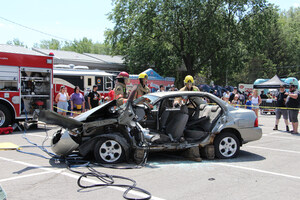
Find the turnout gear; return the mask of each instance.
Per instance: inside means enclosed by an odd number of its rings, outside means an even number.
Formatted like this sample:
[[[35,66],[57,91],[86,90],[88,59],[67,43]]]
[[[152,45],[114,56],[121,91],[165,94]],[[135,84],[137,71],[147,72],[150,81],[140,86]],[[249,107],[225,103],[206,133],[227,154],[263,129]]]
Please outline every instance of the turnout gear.
[[[194,86],[190,87],[192,88],[190,89],[186,86],[185,86],[179,90],[182,91],[200,91],[198,87]]]
[[[146,86],[142,86],[142,84],[138,84],[136,93],[135,98],[136,99],[146,94],[150,93],[150,88],[149,87],[145,85]]]
[[[146,94],[150,93],[150,89],[149,88],[146,84],[147,84],[148,75],[147,74],[143,72],[144,73],[140,73],[138,77],[140,82],[137,87],[137,89],[136,94],[134,99],[136,99]]]
[[[114,99],[118,100],[117,101],[117,106],[120,106],[124,104],[127,100],[127,96],[126,85],[123,83],[121,83],[117,82],[115,87],[114,90],[115,96],[114,94]]]
[[[192,76],[188,75],[189,76],[186,76],[184,81],[185,85],[184,87],[179,90],[180,91],[200,91],[198,87],[192,85],[194,82],[194,80]],[[180,97],[176,98],[175,99],[173,105],[175,107],[179,106],[180,105],[182,100],[184,100]],[[189,103],[188,108],[192,108],[193,110],[193,106],[190,104]]]

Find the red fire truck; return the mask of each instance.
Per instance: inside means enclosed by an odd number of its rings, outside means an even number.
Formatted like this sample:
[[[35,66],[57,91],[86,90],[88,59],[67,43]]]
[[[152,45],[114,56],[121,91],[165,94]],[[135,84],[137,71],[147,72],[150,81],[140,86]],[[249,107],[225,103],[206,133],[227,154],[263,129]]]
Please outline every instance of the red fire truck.
[[[52,105],[53,90],[52,86],[53,76],[53,56],[44,56],[38,53],[22,47],[11,46],[7,45],[0,45],[0,127],[6,127],[20,120],[37,121],[38,112],[42,109],[52,109],[53,103]]]

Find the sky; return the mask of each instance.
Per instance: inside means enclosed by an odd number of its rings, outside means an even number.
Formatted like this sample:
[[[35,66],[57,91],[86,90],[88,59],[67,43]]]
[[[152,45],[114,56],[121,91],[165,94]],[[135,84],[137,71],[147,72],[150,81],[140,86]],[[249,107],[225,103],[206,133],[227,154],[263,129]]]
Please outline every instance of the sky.
[[[104,34],[105,30],[114,26],[107,18],[108,13],[112,11],[113,7],[111,0],[57,0],[52,0],[48,1],[42,0],[0,0],[0,44],[5,44],[9,41],[13,41],[15,38],[19,40],[29,47],[33,47],[34,43],[39,43],[43,40],[50,40],[53,38],[62,41],[66,40],[68,41],[79,40],[86,37],[94,42],[104,42],[105,37]],[[269,2],[279,6],[280,10],[287,10],[291,7],[300,7],[300,0],[266,0]]]

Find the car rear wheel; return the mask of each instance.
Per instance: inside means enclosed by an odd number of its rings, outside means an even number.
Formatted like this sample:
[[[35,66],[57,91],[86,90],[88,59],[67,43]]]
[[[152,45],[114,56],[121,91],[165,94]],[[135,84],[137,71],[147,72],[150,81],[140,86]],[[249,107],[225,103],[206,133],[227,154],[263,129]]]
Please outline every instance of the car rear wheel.
[[[7,107],[3,105],[0,104],[0,127],[8,127],[6,126],[11,125],[12,121],[12,118],[11,113]]]
[[[235,157],[238,155],[240,148],[240,142],[237,137],[233,134],[228,132],[223,132],[225,133],[219,133],[221,134],[217,135],[214,141],[215,153],[216,157],[222,159],[226,159]]]
[[[94,154],[96,161],[100,163],[109,164],[118,163],[123,161],[125,156],[124,148],[122,147],[121,143],[114,139],[106,138],[101,138],[97,143],[95,146],[94,150]]]

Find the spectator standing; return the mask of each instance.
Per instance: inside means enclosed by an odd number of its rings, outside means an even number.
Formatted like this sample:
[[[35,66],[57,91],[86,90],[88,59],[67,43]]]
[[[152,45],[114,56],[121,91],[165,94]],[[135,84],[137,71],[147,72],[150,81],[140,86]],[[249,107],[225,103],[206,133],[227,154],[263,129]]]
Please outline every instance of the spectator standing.
[[[103,96],[101,96],[99,101],[99,105],[101,105],[105,103],[105,97]]]
[[[95,86],[94,84],[93,89],[89,94],[88,97],[88,102],[90,109],[97,107],[99,105],[100,97],[99,93],[96,91],[98,90],[98,86],[96,85]]]
[[[75,86],[74,91],[74,93],[72,94],[70,99],[71,103],[71,110],[74,110],[75,112],[73,116],[76,117],[78,114],[79,113],[83,112],[85,109],[85,103],[84,96],[80,93],[80,89],[79,86]]]
[[[231,102],[231,104],[234,104],[232,105],[238,108],[240,107],[239,95],[237,94],[236,94]]]
[[[229,100],[231,102],[232,102],[236,94],[237,96],[238,94],[238,98],[239,97],[237,89],[237,87],[234,87],[234,89],[232,93],[230,93]]]
[[[246,106],[245,105],[246,109],[248,109],[252,110],[252,106],[250,105],[252,105],[252,101],[250,100],[252,100],[252,96],[250,95],[248,98],[248,99],[245,104]]]
[[[104,98],[104,103],[106,103],[110,101],[108,96]]]
[[[215,89],[213,94],[218,97],[219,95],[218,96],[218,91],[216,90]]]
[[[263,90],[262,89],[260,96],[261,99],[267,99],[268,98],[266,94],[265,95]]]
[[[258,119],[258,115],[259,105],[260,105],[262,101],[260,95],[259,97],[258,92],[255,88],[253,91],[252,101],[251,99],[251,101],[253,106],[252,109],[255,113]]]
[[[60,89],[60,90],[55,99],[55,100],[57,103],[57,112],[62,115],[65,116],[66,116],[66,114],[68,110],[68,101],[70,98],[67,92],[66,93],[66,89],[65,86],[61,86]]]
[[[113,91],[111,87],[109,87],[108,90],[109,91],[108,94],[108,101],[110,101],[114,100],[114,94],[115,96],[114,92],[115,94],[114,89]]]
[[[173,83],[168,91],[175,91],[175,87]]]
[[[85,105],[85,111],[88,111],[90,108],[88,101],[88,96],[91,91],[91,89],[89,88],[87,88],[85,94],[84,93]]]
[[[223,96],[222,99],[223,101],[228,102],[229,100],[230,94],[229,90],[226,90],[226,92]]]
[[[243,105],[245,104],[245,95],[243,91],[239,96],[240,104]]]
[[[295,85],[291,84],[289,88],[289,93],[286,93],[287,97],[286,104],[287,107],[291,109],[288,110],[289,119],[292,124],[293,130],[290,132],[293,134],[298,134],[298,114],[299,110],[298,109],[299,105],[298,96],[299,95],[296,89]],[[293,109],[294,108],[296,109]]]
[[[276,105],[276,107],[279,109],[275,109],[276,119],[275,124],[275,128],[274,126],[273,130],[278,130],[278,125],[282,114],[284,121],[286,125],[286,129],[287,133],[289,131],[288,120],[288,113],[287,109],[285,109],[285,104],[287,96],[287,94],[285,94],[285,87],[282,85],[281,84],[279,91],[279,92],[275,98],[277,100]],[[284,109],[280,109],[280,108],[284,108]]]
[[[160,85],[160,87],[158,91],[156,92],[165,92],[165,88],[164,85]]]

